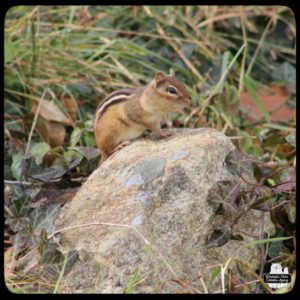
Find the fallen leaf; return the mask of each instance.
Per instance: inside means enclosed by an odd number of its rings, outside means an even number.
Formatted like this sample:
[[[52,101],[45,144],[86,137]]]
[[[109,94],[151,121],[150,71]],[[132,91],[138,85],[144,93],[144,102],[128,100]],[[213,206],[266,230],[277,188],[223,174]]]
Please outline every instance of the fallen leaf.
[[[39,116],[43,118],[48,121],[52,121],[66,125],[73,125],[73,121],[68,118],[65,115],[53,101],[48,101],[40,98],[39,101],[40,103]],[[32,108],[32,112],[35,114],[39,103],[35,103]]]
[[[282,182],[274,187],[273,190],[274,194],[279,194],[283,192],[292,190],[292,189],[296,188],[296,181],[294,180],[290,181],[288,181]]]
[[[76,122],[77,118],[77,111],[78,107],[77,102],[73,99],[69,97],[65,97],[64,99],[63,97],[64,104],[73,122]]]
[[[64,140],[66,135],[66,131],[65,126],[64,124],[51,121],[47,120],[42,117],[39,117],[37,122],[37,126],[36,127],[37,131],[44,141],[50,145],[52,147],[61,146],[64,144]]]

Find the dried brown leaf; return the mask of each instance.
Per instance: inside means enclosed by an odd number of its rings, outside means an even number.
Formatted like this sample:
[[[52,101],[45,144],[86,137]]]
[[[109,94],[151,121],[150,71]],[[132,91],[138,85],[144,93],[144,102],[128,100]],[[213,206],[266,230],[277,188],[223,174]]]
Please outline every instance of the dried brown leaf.
[[[73,99],[69,97],[65,97],[64,99],[63,97],[64,104],[73,122],[76,122],[77,120],[77,110],[78,106],[76,101]]]
[[[274,194],[279,194],[283,192],[292,190],[292,189],[296,188],[296,181],[294,180],[289,181],[281,182],[281,183],[275,186],[273,190]]]
[[[51,147],[62,146],[64,143],[64,141],[66,133],[65,125],[61,123],[50,121],[42,117],[39,117],[37,122],[37,126],[36,127],[37,131],[44,141],[48,143]]]
[[[53,121],[67,125],[72,125],[73,123],[70,119],[65,116],[65,115],[55,103],[39,98],[40,103],[39,116],[43,117],[45,120],[49,121]],[[32,112],[35,113],[37,109],[38,103],[35,103],[32,108]]]

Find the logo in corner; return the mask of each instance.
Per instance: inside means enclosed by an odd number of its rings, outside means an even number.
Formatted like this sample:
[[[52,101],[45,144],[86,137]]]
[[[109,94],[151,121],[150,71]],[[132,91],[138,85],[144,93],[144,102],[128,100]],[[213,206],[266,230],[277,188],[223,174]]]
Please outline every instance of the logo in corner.
[[[288,271],[288,268],[286,267],[283,269],[280,263],[272,263],[270,270],[270,273],[264,273],[263,278],[264,276],[264,282],[268,284],[269,287],[275,289],[287,287],[290,284],[291,280],[291,276]]]

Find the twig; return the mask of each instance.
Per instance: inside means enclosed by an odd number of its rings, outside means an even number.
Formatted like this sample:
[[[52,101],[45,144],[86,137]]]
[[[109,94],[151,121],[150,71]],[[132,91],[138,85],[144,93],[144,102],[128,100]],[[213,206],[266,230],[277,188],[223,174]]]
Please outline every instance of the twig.
[[[222,293],[225,294],[225,273],[227,269],[230,262],[231,262],[232,258],[230,257],[227,261],[223,269],[223,265],[221,263],[221,279],[222,289]]]
[[[169,281],[171,281],[175,282],[181,286],[185,289],[190,288],[190,291],[191,289],[193,293],[201,294],[201,292],[197,289],[191,286],[187,283],[180,279],[172,279]]]
[[[264,246],[262,243],[260,246],[261,253],[260,254],[260,269],[259,276],[261,277],[263,276],[263,272],[265,264],[265,259]],[[262,240],[264,236],[265,218],[265,212],[263,211],[261,211],[261,220],[260,231],[260,235],[259,240]],[[259,286],[258,283],[255,291],[256,295],[259,291]]]
[[[184,284],[184,288],[191,287],[193,291],[199,293],[197,294],[202,294],[202,292],[190,285],[193,283],[193,282],[199,279],[200,279],[200,281],[203,287],[205,295],[206,294],[208,294],[208,290],[206,285],[201,275],[200,275],[187,282],[183,282],[181,279],[180,284]],[[174,281],[178,283],[177,281],[173,280],[170,281]]]
[[[208,290],[206,285],[202,277],[200,277],[200,281],[203,287],[205,295],[206,294],[208,294]]]
[[[28,139],[25,153],[25,157],[27,157],[30,147],[30,144],[33,132],[36,125],[37,120],[39,113],[42,102],[42,101],[39,101],[42,99],[43,101],[46,92],[46,90],[44,90],[44,91],[40,100],[40,98],[39,98],[37,110],[36,110],[34,118],[29,135]]]
[[[241,63],[241,69],[239,81],[239,84],[238,93],[240,99],[241,95],[241,94],[243,90],[243,79],[244,75],[246,58],[247,52],[247,37],[245,23],[245,17],[244,10],[241,6],[240,9],[240,14],[242,31],[243,37],[243,41],[246,46],[245,46]]]
[[[278,259],[282,260],[282,256],[280,255],[278,256],[276,256],[266,261],[268,263],[269,263]]]
[[[4,183],[9,184],[15,185],[32,186],[40,186],[44,184],[46,184],[58,182],[62,179],[60,178],[56,179],[53,179],[47,182],[34,182],[18,181],[4,180]],[[74,180],[70,179],[73,181],[80,181],[78,180]]]
[[[258,238],[258,236],[244,232],[245,231],[239,230],[237,228],[236,232],[238,232],[242,234],[250,237],[256,239]]]
[[[255,53],[254,53],[250,63],[249,64],[248,68],[246,72],[247,77],[251,71],[257,56],[259,51],[261,48],[264,40],[272,23],[272,21],[274,20],[270,19],[263,33],[255,51]]]
[[[36,51],[35,34],[35,23],[32,17],[31,24],[31,35],[32,49],[32,53],[31,70],[31,77],[34,78],[35,76],[36,55]]]
[[[236,285],[233,287],[235,288],[243,286],[248,285],[259,282],[259,280],[251,280],[251,281]]]
[[[227,136],[228,139],[233,139],[231,140],[240,139],[257,139],[257,137],[255,136]]]
[[[284,201],[276,205],[271,207],[270,210],[270,211],[281,206],[285,205],[285,204],[290,202],[290,200],[284,200]]]
[[[6,205],[4,205],[4,209],[9,216],[11,217],[15,216],[14,215],[10,208]]]
[[[18,181],[4,180],[5,185],[6,184],[19,185],[29,186],[34,185],[41,185],[41,183],[26,182],[24,181]]]
[[[140,84],[139,80],[134,77],[123,64],[114,57],[112,56],[110,56],[111,58],[117,66],[119,68],[120,68],[129,79],[134,82],[135,85],[140,86]]]

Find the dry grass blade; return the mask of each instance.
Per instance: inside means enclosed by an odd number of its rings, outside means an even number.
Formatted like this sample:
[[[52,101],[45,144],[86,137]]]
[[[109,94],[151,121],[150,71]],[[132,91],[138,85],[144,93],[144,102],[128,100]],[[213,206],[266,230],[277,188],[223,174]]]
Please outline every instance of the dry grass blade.
[[[270,19],[264,31],[258,44],[254,54],[253,56],[246,72],[246,75],[249,75],[251,71],[256,60],[258,54],[263,44],[265,38],[268,33],[269,30],[274,20]]]
[[[224,267],[223,266],[222,264],[221,267],[221,274],[220,272],[221,276],[222,290],[223,295],[224,293],[225,295],[225,273],[227,269],[230,262],[231,262],[232,258],[229,258],[226,263]]]
[[[190,121],[194,115],[198,114],[200,111],[200,115],[203,114],[204,110],[205,110],[209,103],[209,102],[212,98],[218,91],[225,78],[235,62],[236,62],[237,58],[246,46],[246,44],[243,44],[238,51],[228,66],[225,71],[222,75],[217,84],[212,90],[207,98],[202,105],[202,109],[201,107],[199,107],[193,110],[191,114],[188,116],[184,122],[184,126],[188,126],[187,125]]]
[[[178,55],[184,62],[193,74],[201,81],[203,80],[203,77],[197,70],[194,66],[186,57],[183,53],[173,41],[169,40],[168,42],[169,44],[174,50]],[[158,31],[161,36],[166,36],[166,34],[165,32],[159,23],[157,21],[156,26],[156,27]],[[147,14],[152,17],[153,15],[149,7],[145,6],[143,7]]]
[[[134,77],[124,65],[120,63],[120,61],[113,57],[111,57],[114,62],[119,69],[123,71],[126,76],[132,81],[133,81],[136,86],[140,86],[140,82]]]
[[[245,46],[241,63],[241,68],[239,80],[239,83],[238,94],[240,98],[243,90],[243,79],[245,70],[245,66],[247,53],[247,45],[248,45],[247,40],[247,36],[245,23],[245,19],[246,17],[244,11],[241,6],[240,11],[241,24],[243,37],[243,42],[246,46]]]
[[[27,144],[25,152],[25,157],[27,157],[29,152],[30,146],[32,135],[36,125],[37,120],[40,110],[42,103],[42,102],[44,99],[46,92],[46,90],[45,89],[41,97],[38,102],[38,106],[36,110],[34,118],[29,135],[28,137]]]

